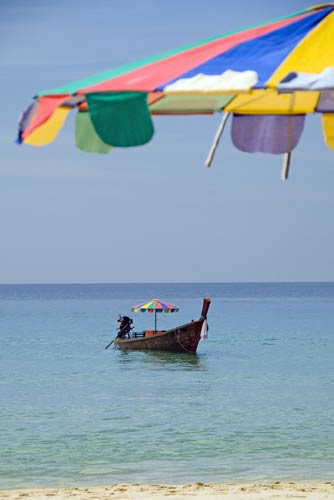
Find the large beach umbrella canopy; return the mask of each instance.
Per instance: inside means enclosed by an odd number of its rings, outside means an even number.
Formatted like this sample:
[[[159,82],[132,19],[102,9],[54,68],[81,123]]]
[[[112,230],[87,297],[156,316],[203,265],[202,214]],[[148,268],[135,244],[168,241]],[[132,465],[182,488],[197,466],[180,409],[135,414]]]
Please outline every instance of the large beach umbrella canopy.
[[[63,125],[69,110],[77,110],[75,137],[77,147],[87,152],[106,153],[114,147],[128,147],[141,145],[150,141],[154,133],[152,115],[172,115],[222,113],[222,120],[206,162],[209,167],[228,116],[232,117],[231,133],[233,144],[242,151],[271,153],[284,155],[282,178],[287,178],[291,152],[298,145],[307,113],[321,113],[325,143],[334,150],[334,3],[315,6],[261,26],[215,37],[114,69],[62,86],[38,93],[32,105],[23,113],[19,123],[18,143],[42,146],[53,141]]]
[[[167,313],[171,312],[171,313],[180,311],[178,307],[172,304],[167,303],[155,298],[146,303],[143,303],[132,307],[130,311],[137,312],[146,312],[153,313],[154,311],[155,317],[155,331],[157,330],[156,313],[163,313],[161,312]]]

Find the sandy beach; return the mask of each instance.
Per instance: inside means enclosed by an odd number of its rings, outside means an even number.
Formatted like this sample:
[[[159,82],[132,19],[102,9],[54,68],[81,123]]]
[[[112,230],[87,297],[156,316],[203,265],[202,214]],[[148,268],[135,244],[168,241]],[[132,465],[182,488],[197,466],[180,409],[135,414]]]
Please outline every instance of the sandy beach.
[[[119,484],[108,486],[69,488],[52,488],[8,490],[0,491],[0,500],[20,500],[24,499],[39,500],[72,500],[123,499],[140,500],[146,498],[154,500],[166,500],[166,496],[184,500],[192,499],[203,500],[216,500],[220,499],[231,500],[268,500],[291,499],[322,500],[334,499],[334,482],[306,482],[300,483],[278,481],[273,483],[235,484],[213,483],[190,483],[182,485],[161,485]]]

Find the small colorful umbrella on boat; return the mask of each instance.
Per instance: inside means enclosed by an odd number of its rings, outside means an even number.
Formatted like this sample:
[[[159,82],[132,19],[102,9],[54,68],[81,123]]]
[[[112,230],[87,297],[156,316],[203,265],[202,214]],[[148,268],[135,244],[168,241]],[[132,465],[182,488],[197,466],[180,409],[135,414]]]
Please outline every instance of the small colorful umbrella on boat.
[[[161,312],[167,313],[171,312],[171,313],[180,311],[178,307],[172,304],[170,304],[166,302],[160,301],[160,300],[156,298],[146,303],[140,304],[132,307],[130,311],[137,312],[144,312],[155,313],[155,331],[157,330],[156,325],[156,313],[163,313]]]
[[[206,162],[209,167],[228,117],[232,118],[231,134],[233,143],[239,150],[252,153],[258,152],[284,155],[282,177],[287,179],[291,152],[297,145],[302,133],[306,114],[317,113],[321,115],[326,144],[334,150],[334,41],[333,2],[316,6],[250,29],[218,36],[130,64],[125,65],[69,84],[38,93],[33,104],[21,115],[17,142],[40,146],[52,142],[62,127],[69,111],[77,109],[75,138],[78,148],[87,152],[106,153],[113,147],[126,147],[143,145],[152,138],[154,131],[151,115],[170,115],[222,113],[222,120]]]

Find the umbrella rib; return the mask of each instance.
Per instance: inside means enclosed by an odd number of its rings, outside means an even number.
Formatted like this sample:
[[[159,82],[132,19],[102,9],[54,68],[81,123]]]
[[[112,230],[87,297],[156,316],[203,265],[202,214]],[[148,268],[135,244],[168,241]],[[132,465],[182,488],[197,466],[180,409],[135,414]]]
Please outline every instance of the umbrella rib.
[[[281,176],[281,180],[287,180],[288,178],[290,166],[291,158],[291,151],[289,147],[289,151],[288,151],[284,154],[282,171]],[[295,93],[292,93],[290,97],[290,111],[294,111],[293,110],[295,103]],[[288,132],[289,136],[289,140],[291,141],[292,135],[292,129],[291,131],[292,126],[291,121],[289,121],[288,128],[289,128]]]
[[[288,178],[290,165],[291,157],[291,151],[290,151],[284,154],[284,156],[282,170],[281,176],[281,180],[287,180]]]
[[[226,112],[223,115],[221,122],[218,128],[215,136],[210,150],[206,160],[205,163],[206,166],[209,167],[211,166],[215,153],[216,150],[218,146],[225,127],[225,126],[230,115],[230,113]]]

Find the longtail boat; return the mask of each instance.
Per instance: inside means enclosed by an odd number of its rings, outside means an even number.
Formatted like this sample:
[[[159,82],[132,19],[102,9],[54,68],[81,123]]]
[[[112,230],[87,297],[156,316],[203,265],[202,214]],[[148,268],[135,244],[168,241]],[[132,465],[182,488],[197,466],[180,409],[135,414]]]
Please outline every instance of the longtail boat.
[[[127,337],[121,337],[117,336],[113,341],[114,345],[118,348],[124,350],[159,350],[173,352],[184,352],[192,354],[196,354],[197,347],[201,337],[202,329],[206,327],[207,315],[211,300],[210,298],[204,298],[201,315],[199,319],[169,330],[146,330],[142,332],[129,332]]]

